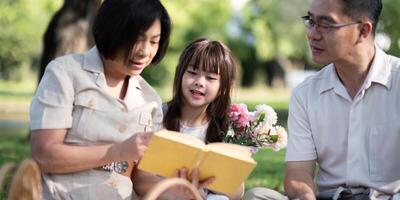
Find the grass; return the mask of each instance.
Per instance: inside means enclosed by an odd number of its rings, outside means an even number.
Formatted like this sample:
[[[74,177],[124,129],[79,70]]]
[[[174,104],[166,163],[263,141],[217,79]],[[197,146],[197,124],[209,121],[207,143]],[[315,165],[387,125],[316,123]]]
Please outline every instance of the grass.
[[[30,151],[30,144],[27,137],[28,130],[24,128],[2,128],[0,134],[0,166],[6,163],[11,162],[15,164],[19,163],[24,159],[29,157]],[[0,188],[0,199],[6,199],[7,193],[9,189],[12,176],[12,174],[7,174],[3,188]]]
[[[253,156],[258,163],[256,167],[246,182],[246,190],[258,186],[267,187],[282,192],[283,190],[284,162],[284,150],[277,152],[268,149],[259,151]],[[30,145],[27,136],[27,129],[2,129],[0,144],[0,166],[7,162],[20,163],[24,159],[29,157],[30,151]],[[8,191],[11,178],[10,174],[6,180],[6,184],[0,192],[0,199],[5,199],[6,195],[6,191]]]
[[[33,95],[36,84],[30,83],[9,83],[0,81],[0,166],[7,162],[19,163],[24,159],[29,157],[30,151],[30,145],[27,137],[28,131],[24,125],[14,125],[9,123],[21,121],[27,121],[27,114],[29,103]],[[276,152],[269,150],[261,150],[254,155],[254,157],[258,164],[246,182],[246,189],[252,188],[258,186],[268,187],[283,192],[284,158],[284,151]],[[232,101],[236,103],[246,103],[249,109],[253,110],[255,105],[263,103],[268,104],[277,111],[279,118],[278,124],[286,127],[287,111],[289,95],[289,91],[280,89],[276,90],[261,86],[251,88],[240,88],[233,91],[233,97]],[[171,98],[172,88],[156,88],[157,92],[161,95],[164,102]],[[0,188],[0,199],[5,199],[6,195],[4,191],[8,191],[10,177],[7,184],[4,188]]]
[[[256,153],[254,157],[258,164],[246,182],[246,190],[257,186],[261,186],[270,188],[283,192],[284,159],[284,151],[276,152],[266,149],[268,150],[261,150]],[[2,129],[1,135],[0,146],[0,166],[8,162],[20,163],[24,159],[29,157],[30,151],[30,145],[27,136],[27,129]],[[8,191],[10,178],[8,178],[7,184],[0,193],[0,199],[5,199],[6,194],[5,191]]]

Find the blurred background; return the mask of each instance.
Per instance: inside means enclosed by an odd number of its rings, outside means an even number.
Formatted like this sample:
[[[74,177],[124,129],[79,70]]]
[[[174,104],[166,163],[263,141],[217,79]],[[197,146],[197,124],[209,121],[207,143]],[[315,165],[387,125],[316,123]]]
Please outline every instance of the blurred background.
[[[173,29],[170,47],[164,60],[157,66],[147,68],[142,75],[154,86],[166,102],[172,95],[172,79],[179,55],[186,44],[199,37],[206,37],[222,41],[230,47],[240,64],[239,75],[233,97],[234,102],[244,102],[252,110],[256,104],[266,103],[275,108],[279,117],[279,124],[286,127],[287,109],[291,89],[307,76],[322,68],[311,63],[304,27],[300,17],[306,14],[311,0],[198,0],[162,0],[170,14],[173,22]],[[43,70],[48,62],[55,57],[69,53],[86,51],[93,43],[89,29],[101,1],[96,0],[28,0],[0,0],[0,165],[10,161],[17,163],[29,156],[29,140],[27,139],[29,123],[28,118],[29,103]],[[276,152],[265,150],[254,155],[259,164],[246,184],[246,188],[257,186],[264,186],[283,191],[282,185],[284,163],[283,161],[284,151]],[[390,54],[400,56],[400,32],[398,19],[400,18],[400,0],[383,0],[384,7],[376,38],[378,45]],[[5,196],[2,192],[0,199]]]

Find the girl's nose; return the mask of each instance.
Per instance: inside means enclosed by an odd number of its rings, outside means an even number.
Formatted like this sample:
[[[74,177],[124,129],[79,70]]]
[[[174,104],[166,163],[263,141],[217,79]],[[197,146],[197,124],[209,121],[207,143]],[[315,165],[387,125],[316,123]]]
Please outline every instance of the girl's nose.
[[[204,86],[205,77],[201,75],[202,76],[200,76],[196,79],[194,85],[195,83],[195,86],[203,88],[201,87],[205,87]]]

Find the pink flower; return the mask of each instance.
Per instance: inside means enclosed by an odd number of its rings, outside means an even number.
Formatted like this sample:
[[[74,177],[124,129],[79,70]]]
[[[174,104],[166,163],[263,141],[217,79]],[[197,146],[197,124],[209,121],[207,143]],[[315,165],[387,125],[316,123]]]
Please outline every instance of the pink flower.
[[[242,103],[238,104],[232,104],[230,107],[229,117],[236,127],[243,127],[247,125],[248,125],[249,119],[249,115],[248,110],[246,105]]]

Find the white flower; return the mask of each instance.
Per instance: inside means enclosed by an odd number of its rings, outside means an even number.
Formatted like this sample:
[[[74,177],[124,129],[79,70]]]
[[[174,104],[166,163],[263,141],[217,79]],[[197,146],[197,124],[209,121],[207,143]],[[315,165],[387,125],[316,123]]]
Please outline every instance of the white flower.
[[[268,134],[271,127],[269,124],[270,123],[262,122],[261,124],[257,126],[254,130],[254,136],[262,136],[266,137]]]
[[[278,137],[278,141],[270,145],[271,148],[275,151],[279,151],[281,149],[286,147],[287,143],[287,134],[286,130],[282,127],[281,126],[271,127],[270,135],[277,135]]]
[[[233,137],[235,134],[232,128],[229,128],[227,134],[227,136],[229,136]]]
[[[278,119],[277,113],[276,113],[272,107],[265,104],[260,104],[255,107],[256,111],[255,112],[255,118],[257,118],[258,119],[262,113],[265,113],[265,119],[264,119],[268,124],[272,126],[276,124]]]

